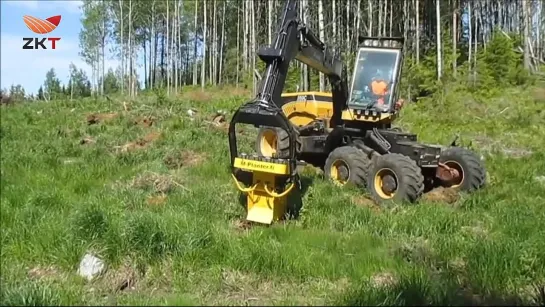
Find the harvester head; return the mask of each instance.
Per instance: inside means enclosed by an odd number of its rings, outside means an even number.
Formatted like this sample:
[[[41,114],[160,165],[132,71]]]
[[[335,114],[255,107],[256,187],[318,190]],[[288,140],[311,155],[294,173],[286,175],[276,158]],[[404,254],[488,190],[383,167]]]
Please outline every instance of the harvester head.
[[[231,121],[229,129],[229,140],[232,175],[237,187],[241,193],[246,194],[247,210],[246,220],[264,224],[270,224],[285,217],[288,206],[288,200],[293,190],[299,189],[300,185],[299,178],[297,174],[297,162],[295,156],[295,134],[292,126],[282,111],[273,103],[256,99],[244,105],[235,112]],[[237,147],[236,124],[249,124],[256,127],[266,126],[282,130],[287,134],[287,141],[290,145],[286,157],[280,158],[261,155],[248,155],[244,153],[240,153]]]

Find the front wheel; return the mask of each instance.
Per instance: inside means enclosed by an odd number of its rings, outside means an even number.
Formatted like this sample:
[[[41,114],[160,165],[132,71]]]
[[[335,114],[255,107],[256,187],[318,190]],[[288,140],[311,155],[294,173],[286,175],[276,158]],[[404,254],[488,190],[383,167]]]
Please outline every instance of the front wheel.
[[[361,187],[365,187],[367,171],[372,161],[367,157],[363,151],[351,146],[343,146],[335,149],[331,152],[325,162],[324,169],[325,176],[335,183],[337,185],[342,186],[350,184]]]
[[[379,204],[383,204],[389,202],[408,202],[412,203],[417,201],[423,193],[424,187],[424,179],[421,170],[413,160],[406,156],[400,154],[392,153],[378,157],[369,172],[367,180],[367,185],[372,198]]]

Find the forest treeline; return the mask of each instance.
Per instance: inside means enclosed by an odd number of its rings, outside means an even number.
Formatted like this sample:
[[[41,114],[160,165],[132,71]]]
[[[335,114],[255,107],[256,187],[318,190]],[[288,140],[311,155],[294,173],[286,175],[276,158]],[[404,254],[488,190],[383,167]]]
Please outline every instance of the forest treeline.
[[[263,65],[256,55],[257,48],[273,41],[278,25],[278,18],[286,0],[255,1],[251,0],[146,0],[84,0],[82,8],[82,29],[80,35],[80,55],[92,69],[91,77],[75,67],[71,68],[69,85],[60,85],[53,69],[49,73],[37,98],[77,97],[118,93],[135,97],[141,90],[163,89],[167,95],[178,92],[185,86],[233,85],[253,88],[258,81]],[[358,36],[405,36],[405,65],[402,81],[404,94],[413,97],[431,94],[446,84],[456,83],[470,89],[487,90],[528,83],[543,75],[545,60],[545,6],[542,0],[315,0],[300,0],[300,17],[322,40],[339,54],[345,63],[348,76],[356,53]],[[327,90],[328,84],[322,75],[299,63],[293,63],[285,90]],[[116,70],[105,70],[108,51],[113,51],[114,57],[120,64]],[[14,85],[9,92],[24,90]],[[137,71],[144,71],[144,76],[138,76]]]

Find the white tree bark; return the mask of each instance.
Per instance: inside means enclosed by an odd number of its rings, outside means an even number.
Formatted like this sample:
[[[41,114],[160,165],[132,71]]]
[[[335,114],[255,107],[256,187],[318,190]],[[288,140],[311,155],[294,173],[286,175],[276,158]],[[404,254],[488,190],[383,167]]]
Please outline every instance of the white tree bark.
[[[169,29],[170,21],[169,23],[170,18],[169,13],[170,1],[166,1],[166,52],[165,50],[166,56],[166,85],[167,95],[170,95],[170,49],[169,47],[171,46],[170,41],[170,36]]]
[[[420,0],[415,0],[416,4],[416,9],[415,7],[416,13],[416,30],[415,28],[416,36],[416,63],[419,63],[420,55],[420,19],[419,4]]]
[[[221,40],[220,46],[219,63],[219,84],[223,83],[222,82],[223,67],[224,51],[224,45],[225,29],[225,25],[226,5],[226,1],[223,1],[222,18]],[[237,32],[237,37],[238,35],[238,30]]]
[[[272,16],[273,2],[272,0],[268,0],[268,44],[271,45],[272,43]]]
[[[436,0],[436,22],[437,50],[437,77],[439,81],[442,77],[442,61],[441,30],[441,25],[440,18],[441,20],[440,9],[440,0]]]
[[[194,42],[193,63],[193,85],[197,85],[198,80],[198,66],[196,62],[197,56],[197,46],[198,30],[197,26],[198,20],[198,1],[194,0],[195,5],[194,18]]]
[[[372,36],[373,34],[373,13],[372,9],[373,3],[372,5],[372,0],[368,0],[368,36]]]
[[[207,36],[207,12],[206,14],[207,9],[206,5],[207,1],[203,1],[203,52],[201,66],[201,89],[205,90],[204,89],[204,88],[206,81],[206,62]]]
[[[321,41],[324,41],[324,21],[323,4],[322,0],[318,0],[318,5],[319,25],[319,37]],[[319,87],[321,92],[325,91],[325,81],[324,74],[320,72],[319,75]]]

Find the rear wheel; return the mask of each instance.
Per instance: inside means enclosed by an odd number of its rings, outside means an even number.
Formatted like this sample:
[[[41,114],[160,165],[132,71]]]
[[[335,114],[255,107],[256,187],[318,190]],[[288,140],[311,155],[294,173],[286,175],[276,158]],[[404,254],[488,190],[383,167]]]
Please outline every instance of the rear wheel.
[[[424,179],[421,170],[413,160],[406,156],[399,154],[392,153],[381,156],[376,159],[367,177],[368,189],[372,197],[377,203],[382,204],[389,202],[402,202],[404,201],[412,203],[416,201],[422,195],[424,188]]]
[[[457,180],[448,184],[441,184],[445,187],[450,187],[461,191],[470,192],[474,191],[484,186],[486,179],[486,171],[479,157],[473,152],[461,147],[450,147],[441,153],[440,161],[449,167],[457,170],[460,176]]]
[[[276,156],[278,158],[287,158],[289,155],[289,141],[287,137],[287,133],[283,130],[275,127],[260,127],[259,130],[256,142],[256,149],[257,153],[261,156],[270,157]]]
[[[366,182],[367,172],[371,164],[371,160],[366,156],[364,152],[354,147],[347,146],[337,148],[331,152],[326,160],[324,167],[325,176],[331,180],[337,185],[342,186],[349,184],[362,187],[366,187]]]

